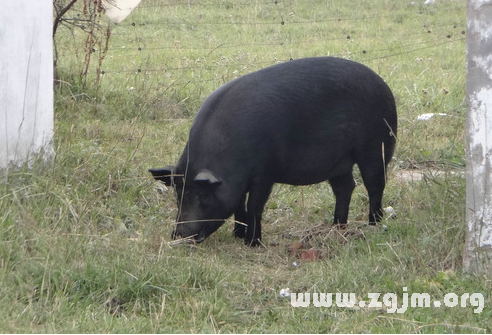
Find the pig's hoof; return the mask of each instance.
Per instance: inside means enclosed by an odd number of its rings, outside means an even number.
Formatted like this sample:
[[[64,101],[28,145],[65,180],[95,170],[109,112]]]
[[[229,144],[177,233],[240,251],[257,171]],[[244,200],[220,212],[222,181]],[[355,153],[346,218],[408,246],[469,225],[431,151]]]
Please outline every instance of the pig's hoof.
[[[333,223],[333,228],[338,229],[346,229],[347,225],[347,223]]]
[[[262,245],[261,241],[259,240],[261,239],[255,239],[251,240],[245,239],[245,243],[247,246],[254,247],[258,247]]]

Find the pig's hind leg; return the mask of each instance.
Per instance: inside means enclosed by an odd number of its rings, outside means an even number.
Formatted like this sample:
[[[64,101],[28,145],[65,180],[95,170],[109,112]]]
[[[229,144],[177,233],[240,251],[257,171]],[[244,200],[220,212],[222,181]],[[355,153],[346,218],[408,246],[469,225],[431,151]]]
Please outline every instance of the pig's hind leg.
[[[369,224],[374,225],[381,220],[383,216],[382,203],[382,199],[386,181],[386,165],[381,156],[376,155],[373,159],[367,159],[358,164],[364,184],[367,190],[369,198]]]
[[[352,168],[350,171],[344,175],[333,177],[328,180],[331,186],[333,191],[336,198],[336,202],[335,209],[333,225],[337,225],[344,226],[347,224],[349,209],[352,193],[355,187],[355,182],[352,173]]]

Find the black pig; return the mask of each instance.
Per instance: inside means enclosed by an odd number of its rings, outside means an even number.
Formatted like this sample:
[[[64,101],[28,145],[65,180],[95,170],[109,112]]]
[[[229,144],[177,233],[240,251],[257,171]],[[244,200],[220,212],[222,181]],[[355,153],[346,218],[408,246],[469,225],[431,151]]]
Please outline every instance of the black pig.
[[[386,83],[368,67],[352,61],[331,57],[320,57],[295,60],[269,67],[236,79],[219,88],[206,99],[195,118],[186,146],[177,166],[149,170],[154,178],[175,187],[177,194],[178,216],[173,238],[190,237],[199,243],[215,231],[234,213],[235,219],[234,236],[243,238],[246,244],[254,246],[260,244],[262,212],[274,183],[305,185],[328,181],[336,197],[334,223],[344,225],[347,221],[350,200],[355,184],[352,173],[353,165],[357,163],[369,196],[369,222],[374,225],[383,215],[381,203],[385,185],[386,167],[393,155],[397,130],[397,117],[394,97]]]

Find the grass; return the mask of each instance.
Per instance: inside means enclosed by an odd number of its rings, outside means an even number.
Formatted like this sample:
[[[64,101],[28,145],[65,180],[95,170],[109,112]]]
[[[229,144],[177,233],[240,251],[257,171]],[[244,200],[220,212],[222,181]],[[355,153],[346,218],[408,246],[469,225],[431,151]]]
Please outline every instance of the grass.
[[[58,37],[62,83],[57,87],[55,106],[55,160],[49,168],[36,163],[32,170],[20,169],[0,178],[0,332],[50,332],[81,333],[154,332],[359,333],[365,332],[386,333],[491,333],[491,277],[472,277],[462,273],[462,255],[465,230],[465,181],[461,174],[464,166],[465,84],[465,1],[441,1],[431,6],[391,0],[359,1],[357,6],[344,1],[239,1],[199,3],[145,0],[127,20],[112,28],[110,48],[103,63],[104,74],[98,87],[92,70],[86,85],[77,77],[82,65],[80,36],[67,33]],[[399,137],[395,160],[391,163],[384,204],[396,208],[397,218],[384,220],[377,228],[363,226],[369,202],[360,178],[351,203],[350,227],[364,233],[342,241],[325,235],[316,235],[309,243],[323,252],[323,259],[309,263],[289,255],[288,246],[301,239],[303,232],[331,220],[335,202],[327,183],[303,187],[276,185],[264,212],[264,248],[251,249],[231,236],[232,221],[197,247],[175,245],[169,238],[176,212],[173,191],[153,182],[146,169],[176,162],[184,146],[193,116],[204,98],[223,83],[235,77],[289,58],[328,55],[350,58],[370,66],[384,77],[396,95],[399,114]],[[292,292],[354,292],[358,299],[367,299],[368,292],[395,293],[401,298],[404,286],[411,292],[428,292],[433,300],[442,300],[446,293],[485,293],[485,308],[481,314],[473,314],[474,307],[409,308],[404,314],[389,314],[379,309],[315,308],[292,308],[290,301],[279,296],[280,289],[289,287]],[[403,169],[419,168],[426,172],[422,181],[407,182],[397,178]],[[422,113],[447,113],[424,122],[416,119]]]

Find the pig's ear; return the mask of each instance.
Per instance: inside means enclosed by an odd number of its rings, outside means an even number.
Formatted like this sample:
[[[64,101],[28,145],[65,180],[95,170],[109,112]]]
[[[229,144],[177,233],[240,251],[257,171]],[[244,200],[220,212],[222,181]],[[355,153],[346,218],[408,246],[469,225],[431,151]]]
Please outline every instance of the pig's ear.
[[[162,181],[165,185],[170,186],[174,184],[175,170],[175,166],[166,166],[166,167],[158,169],[150,169],[148,170],[156,180]]]
[[[194,180],[194,181],[200,185],[207,186],[207,185],[214,186],[218,186],[221,182],[211,171],[203,169],[196,176]]]

